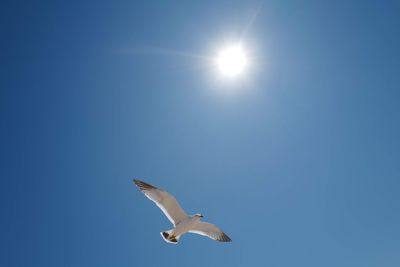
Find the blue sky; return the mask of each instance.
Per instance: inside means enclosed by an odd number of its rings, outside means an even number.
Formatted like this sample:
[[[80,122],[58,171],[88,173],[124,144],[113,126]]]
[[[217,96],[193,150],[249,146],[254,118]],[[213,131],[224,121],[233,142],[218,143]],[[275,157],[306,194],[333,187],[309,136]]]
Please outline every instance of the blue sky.
[[[206,266],[329,266],[392,267],[400,265],[400,193],[400,91],[400,3],[396,1],[264,1],[253,23],[249,23],[260,6],[260,1],[163,1],[159,3],[147,1],[3,1],[0,10],[1,53],[0,58],[0,141],[0,201],[1,211],[0,266]],[[194,235],[183,236],[178,247],[165,243],[158,232],[172,228],[161,212],[131,184],[134,176],[173,193],[188,213],[203,213],[205,220],[217,224],[233,239],[232,243],[224,244]],[[226,40],[236,40],[242,37],[252,55],[252,67],[244,79],[236,82],[216,81],[216,71],[200,56],[213,56],[213,49]]]

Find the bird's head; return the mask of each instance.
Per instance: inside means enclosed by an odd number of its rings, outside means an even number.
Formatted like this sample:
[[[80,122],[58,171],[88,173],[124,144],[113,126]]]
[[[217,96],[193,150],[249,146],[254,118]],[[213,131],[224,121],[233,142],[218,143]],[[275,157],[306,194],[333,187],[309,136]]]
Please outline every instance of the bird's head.
[[[193,217],[201,218],[205,217],[201,214],[197,213],[198,214],[193,215]]]

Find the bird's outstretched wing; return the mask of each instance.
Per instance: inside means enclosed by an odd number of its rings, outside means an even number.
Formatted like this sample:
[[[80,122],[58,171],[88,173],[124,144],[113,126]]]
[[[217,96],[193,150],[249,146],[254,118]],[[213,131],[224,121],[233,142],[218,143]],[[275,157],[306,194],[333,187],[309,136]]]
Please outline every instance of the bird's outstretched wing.
[[[209,237],[209,238],[222,242],[230,242],[232,241],[229,236],[228,236],[220,229],[216,226],[210,223],[204,222],[200,222],[194,226],[189,232]]]
[[[180,222],[184,220],[188,217],[187,215],[176,200],[172,195],[165,191],[160,190],[160,189],[142,181],[134,179],[133,181],[143,193],[159,207],[171,222],[175,226]]]

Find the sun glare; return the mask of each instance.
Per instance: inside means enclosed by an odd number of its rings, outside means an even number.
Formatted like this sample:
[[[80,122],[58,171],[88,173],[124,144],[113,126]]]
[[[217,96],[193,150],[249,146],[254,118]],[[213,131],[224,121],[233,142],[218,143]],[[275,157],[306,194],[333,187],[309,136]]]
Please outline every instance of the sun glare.
[[[219,69],[224,76],[235,77],[243,73],[247,64],[247,59],[245,53],[240,45],[233,45],[228,47],[227,47],[220,52],[217,58],[217,64]]]

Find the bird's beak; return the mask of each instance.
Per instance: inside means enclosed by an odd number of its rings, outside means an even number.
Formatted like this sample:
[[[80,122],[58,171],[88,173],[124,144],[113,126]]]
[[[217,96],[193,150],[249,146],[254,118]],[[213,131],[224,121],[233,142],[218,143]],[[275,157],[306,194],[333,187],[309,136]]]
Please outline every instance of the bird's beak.
[[[205,216],[201,215],[199,216],[202,218]]]

